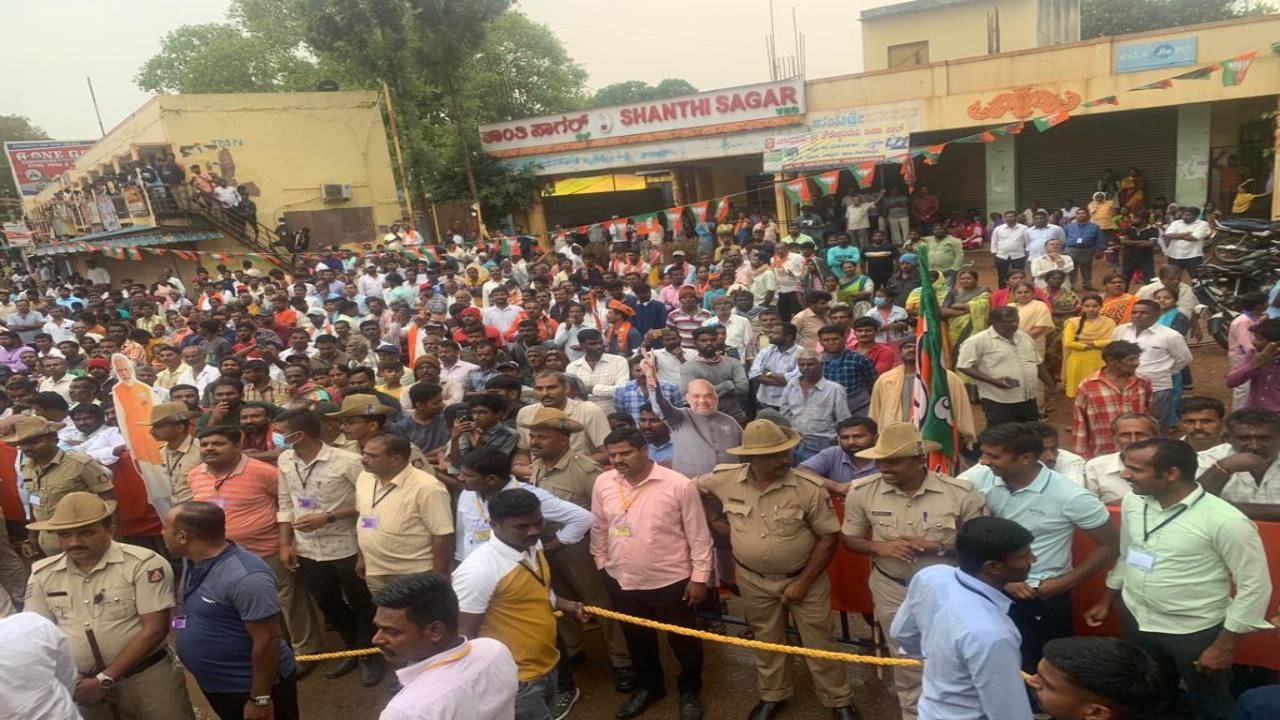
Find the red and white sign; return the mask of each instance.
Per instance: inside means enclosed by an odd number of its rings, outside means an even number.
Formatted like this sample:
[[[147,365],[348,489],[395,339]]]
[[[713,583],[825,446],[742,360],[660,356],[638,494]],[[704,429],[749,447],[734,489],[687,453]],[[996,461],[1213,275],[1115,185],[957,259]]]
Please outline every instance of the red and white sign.
[[[646,141],[660,138],[662,133],[678,133],[686,130],[732,124],[735,130],[801,123],[805,109],[803,80],[793,79],[714,91],[679,97],[480,126],[479,130],[483,150],[497,156],[509,156],[566,150],[581,147],[617,144],[632,136],[644,135]]]
[[[57,177],[73,167],[77,159],[94,145],[94,141],[20,141],[3,143],[11,167],[15,183],[24,197],[34,196]]]

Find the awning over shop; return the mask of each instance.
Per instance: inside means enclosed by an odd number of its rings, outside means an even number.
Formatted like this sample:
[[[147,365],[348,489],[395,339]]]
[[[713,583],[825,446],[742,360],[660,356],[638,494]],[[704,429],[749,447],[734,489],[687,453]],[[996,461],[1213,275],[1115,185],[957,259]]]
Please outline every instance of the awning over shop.
[[[223,237],[222,233],[215,231],[173,231],[153,226],[135,226],[115,231],[100,232],[77,237],[72,240],[40,245],[27,250],[28,256],[45,256],[77,253],[83,251],[82,244],[86,243],[101,247],[123,249],[194,242],[217,239]]]

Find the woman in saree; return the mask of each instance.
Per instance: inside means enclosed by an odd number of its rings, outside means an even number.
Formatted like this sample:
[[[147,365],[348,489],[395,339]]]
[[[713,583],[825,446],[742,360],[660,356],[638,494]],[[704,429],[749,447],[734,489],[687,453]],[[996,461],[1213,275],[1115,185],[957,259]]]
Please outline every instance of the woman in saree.
[[[1101,314],[1102,298],[1093,292],[1082,297],[1079,317],[1065,321],[1062,329],[1063,367],[1064,392],[1068,398],[1075,398],[1080,383],[1103,366],[1102,350],[1111,340],[1117,325],[1112,319]]]
[[[1061,378],[1063,365],[1062,340],[1063,328],[1067,319],[1078,315],[1080,308],[1080,300],[1067,283],[1067,276],[1064,271],[1055,269],[1048,272],[1043,276],[1046,286],[1046,293],[1049,297],[1049,306],[1054,327],[1046,337],[1045,360],[1047,368],[1052,377]]]
[[[1104,280],[1104,292],[1100,313],[1104,316],[1110,318],[1117,326],[1129,322],[1130,311],[1138,298],[1127,291],[1127,282],[1122,275],[1114,273],[1107,276]]]
[[[834,295],[837,302],[849,305],[851,309],[852,317],[860,317],[866,314],[872,307],[872,299],[875,287],[873,281],[867,276],[861,273],[859,263],[847,259],[841,265],[841,279]]]
[[[1137,168],[1130,168],[1128,175],[1120,180],[1118,186],[1118,200],[1120,206],[1127,209],[1131,215],[1135,216],[1145,211],[1145,178]]]
[[[991,304],[991,294],[989,289],[978,284],[978,273],[970,268],[958,271],[955,287],[942,300],[940,311],[947,326],[953,357],[957,356],[961,344],[971,336],[987,328],[987,319]]]

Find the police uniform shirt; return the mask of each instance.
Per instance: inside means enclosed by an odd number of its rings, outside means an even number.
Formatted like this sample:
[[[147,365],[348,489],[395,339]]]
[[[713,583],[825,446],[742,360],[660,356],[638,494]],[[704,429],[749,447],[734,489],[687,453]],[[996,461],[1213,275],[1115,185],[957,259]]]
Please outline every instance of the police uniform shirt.
[[[751,483],[749,464],[721,464],[710,474],[696,478],[699,487],[713,494],[721,503],[730,527],[730,536],[735,559],[750,572],[771,575],[792,575],[803,570],[820,535],[838,533],[840,526],[827,491],[791,472],[761,490]]]
[[[171,485],[172,498],[175,503],[187,502],[194,499],[187,478],[191,471],[201,464],[199,449],[195,437],[187,437],[176,451],[172,449],[166,444],[161,449],[163,462]]]
[[[21,469],[24,483],[35,520],[40,521],[48,520],[61,498],[72,492],[85,491],[101,495],[114,489],[109,472],[90,457],[81,453],[58,451],[47,465],[39,466],[30,456],[24,459]]]
[[[921,537],[953,549],[958,528],[969,519],[986,514],[985,501],[969,482],[929,471],[918,491],[909,496],[884,480],[880,474],[854,481],[845,499],[845,516],[841,530],[844,535],[862,538],[869,533],[872,541],[888,541],[908,536]],[[922,554],[911,565],[895,558],[875,556],[874,564],[885,574],[898,581],[908,582],[914,573],[925,567],[946,562],[942,556]]]
[[[56,623],[68,639],[77,668],[82,673],[90,673],[96,666],[85,632],[86,623],[93,630],[105,661],[109,664],[143,627],[140,615],[174,608],[174,586],[171,566],[163,557],[148,549],[113,541],[104,556],[88,574],[84,573],[64,553],[35,562],[27,587],[25,609],[43,616]]]
[[[548,466],[541,460],[535,458],[532,463],[531,483],[553,494],[561,499],[571,502],[590,511],[592,490],[595,481],[603,471],[602,467],[588,456],[576,453],[570,448],[552,465]]]

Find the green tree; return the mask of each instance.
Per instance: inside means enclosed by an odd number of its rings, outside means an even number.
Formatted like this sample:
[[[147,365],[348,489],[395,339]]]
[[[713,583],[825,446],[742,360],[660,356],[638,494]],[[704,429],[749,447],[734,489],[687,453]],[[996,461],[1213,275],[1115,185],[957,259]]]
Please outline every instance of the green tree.
[[[677,78],[667,78],[654,86],[642,81],[628,81],[611,84],[597,90],[590,100],[588,106],[594,108],[664,99],[698,92],[696,88],[686,80]]]
[[[0,219],[16,219],[22,216],[21,197],[13,181],[11,166],[6,153],[0,153]],[[0,115],[0,148],[3,142],[41,140],[51,139],[43,129],[31,123],[28,117],[18,115]]]
[[[1081,38],[1086,39],[1170,28],[1276,12],[1274,6],[1247,0],[1081,0]]]
[[[240,27],[229,24],[211,23],[183,26],[171,31],[162,39],[160,52],[146,61],[135,77],[135,83],[142,89],[150,92],[191,94],[208,93],[261,92],[313,90],[320,77],[316,64],[298,52],[297,48],[272,42],[272,38],[250,34]]]

